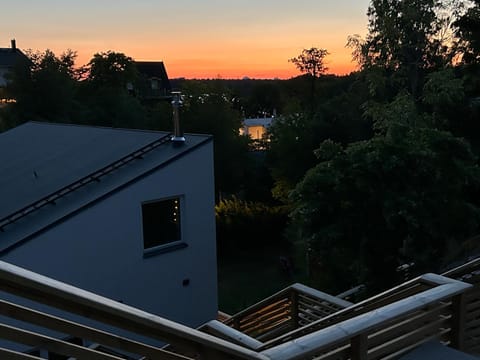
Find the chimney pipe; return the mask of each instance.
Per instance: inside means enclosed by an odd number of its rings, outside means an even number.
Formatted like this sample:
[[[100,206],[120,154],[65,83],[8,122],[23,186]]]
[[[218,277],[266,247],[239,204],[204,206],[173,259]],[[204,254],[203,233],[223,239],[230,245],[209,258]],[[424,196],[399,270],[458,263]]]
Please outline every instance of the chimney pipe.
[[[14,53],[16,50],[16,41],[15,39],[11,39],[11,48]]]
[[[182,130],[180,125],[179,112],[180,106],[182,105],[181,96],[181,92],[177,91],[172,91],[172,102],[171,102],[173,110],[173,117],[174,133],[171,139],[173,143],[179,145],[185,143],[185,138]]]

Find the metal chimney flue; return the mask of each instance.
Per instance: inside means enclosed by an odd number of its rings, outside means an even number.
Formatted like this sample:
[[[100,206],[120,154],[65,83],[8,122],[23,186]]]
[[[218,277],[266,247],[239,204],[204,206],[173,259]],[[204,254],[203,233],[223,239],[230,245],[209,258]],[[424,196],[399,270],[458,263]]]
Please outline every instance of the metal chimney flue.
[[[11,39],[11,48],[14,53],[16,50],[16,41],[15,39]]]
[[[173,117],[174,133],[171,139],[173,143],[179,145],[185,143],[185,138],[182,130],[180,124],[180,120],[179,116],[180,108],[182,104],[181,97],[181,92],[177,91],[172,91],[172,102],[171,102],[173,110]]]

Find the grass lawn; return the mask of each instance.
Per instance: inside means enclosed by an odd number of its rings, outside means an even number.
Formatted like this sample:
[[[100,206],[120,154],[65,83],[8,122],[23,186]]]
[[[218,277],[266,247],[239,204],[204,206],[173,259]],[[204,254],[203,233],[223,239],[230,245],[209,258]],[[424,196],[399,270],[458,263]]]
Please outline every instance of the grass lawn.
[[[304,278],[302,271],[296,265],[292,275],[282,268],[280,257],[294,257],[290,252],[292,251],[284,246],[278,248],[260,249],[256,248],[249,251],[244,249],[235,251],[231,250],[218,255],[218,275],[219,309],[220,310],[229,314],[233,314],[255,303],[296,282],[302,282]]]

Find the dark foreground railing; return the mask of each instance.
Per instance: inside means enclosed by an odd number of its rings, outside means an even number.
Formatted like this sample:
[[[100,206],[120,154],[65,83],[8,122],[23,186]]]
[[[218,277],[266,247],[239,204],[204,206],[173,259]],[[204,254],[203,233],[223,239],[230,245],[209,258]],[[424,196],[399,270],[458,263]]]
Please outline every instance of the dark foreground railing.
[[[334,312],[308,324],[272,339],[259,340],[218,322],[209,323],[209,335],[182,325],[0,261],[0,290],[10,294],[0,299],[0,313],[11,321],[0,321],[0,338],[18,344],[26,345],[31,349],[79,359],[119,359],[123,358],[162,359],[210,359],[214,360],[239,359],[289,360],[298,359],[376,359],[395,358],[432,339],[436,339],[447,345],[465,350],[465,333],[466,315],[469,310],[466,298],[474,285],[435,274],[427,274],[365,301]],[[32,351],[30,355],[21,353],[5,345],[0,351],[0,359],[41,359]],[[323,302],[338,303],[321,292],[312,305],[315,310]],[[25,299],[41,303],[43,311],[39,311],[25,306]],[[170,344],[167,348],[161,348],[138,338],[159,341]],[[296,291],[308,294],[309,300],[312,295],[312,290],[296,284]],[[75,319],[83,318],[87,321],[67,320],[67,314],[75,314]],[[45,305],[55,310],[57,315],[47,312]],[[80,343],[71,343],[72,338],[81,339]],[[293,323],[294,316],[290,316],[289,322]],[[124,335],[125,331],[135,336]],[[15,301],[11,301],[11,295],[15,296]],[[45,330],[54,331],[55,336]]]

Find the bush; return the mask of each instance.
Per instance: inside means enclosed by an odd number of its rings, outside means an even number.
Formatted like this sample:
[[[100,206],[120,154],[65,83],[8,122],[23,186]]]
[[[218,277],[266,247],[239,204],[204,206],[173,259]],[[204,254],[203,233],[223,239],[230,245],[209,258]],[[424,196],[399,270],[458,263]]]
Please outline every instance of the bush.
[[[284,206],[273,206],[258,202],[250,202],[234,198],[227,200],[221,200],[215,208],[216,212],[217,240],[218,250],[240,249],[247,248],[251,246],[262,247],[286,242],[283,233],[287,223],[288,217],[288,209]]]

